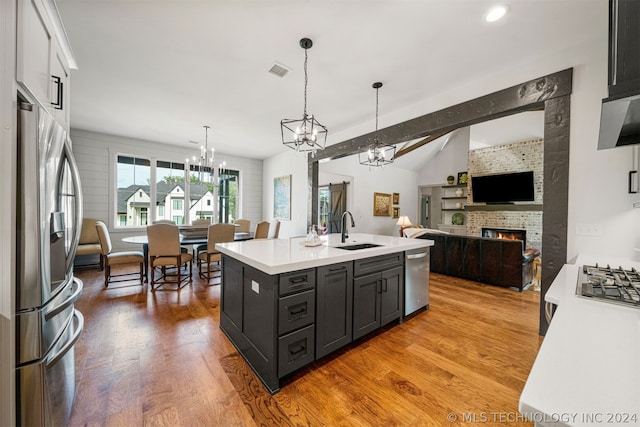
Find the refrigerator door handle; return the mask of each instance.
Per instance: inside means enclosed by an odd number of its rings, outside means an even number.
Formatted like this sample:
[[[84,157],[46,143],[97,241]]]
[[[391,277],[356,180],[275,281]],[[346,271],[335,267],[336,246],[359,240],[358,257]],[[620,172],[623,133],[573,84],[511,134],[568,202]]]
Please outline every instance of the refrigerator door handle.
[[[77,341],[84,327],[84,318],[82,314],[78,311],[74,310],[73,318],[77,324],[74,334],[64,346],[46,362],[46,366],[48,367],[53,365],[64,356],[70,350],[71,350]]]
[[[69,163],[69,168],[71,175],[72,183],[76,197],[75,206],[75,217],[74,232],[66,263],[66,270],[70,275],[73,270],[73,265],[75,256],[79,242],[81,233],[83,212],[82,207],[83,203],[80,182],[80,178],[78,168],[71,150],[68,139],[65,139],[64,148],[65,157]]]
[[[75,303],[83,291],[83,282],[75,277],[74,276],[72,285],[74,288],[73,293],[60,304],[45,313],[45,320],[48,321],[55,316],[69,307],[70,305]]]

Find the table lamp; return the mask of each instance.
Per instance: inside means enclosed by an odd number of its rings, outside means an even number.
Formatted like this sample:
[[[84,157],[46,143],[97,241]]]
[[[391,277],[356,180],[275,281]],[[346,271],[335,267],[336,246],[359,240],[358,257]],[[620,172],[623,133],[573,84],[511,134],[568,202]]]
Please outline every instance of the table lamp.
[[[400,225],[400,236],[403,237],[403,230],[407,227],[412,225],[411,221],[408,218],[408,216],[400,216],[396,224],[396,225]]]

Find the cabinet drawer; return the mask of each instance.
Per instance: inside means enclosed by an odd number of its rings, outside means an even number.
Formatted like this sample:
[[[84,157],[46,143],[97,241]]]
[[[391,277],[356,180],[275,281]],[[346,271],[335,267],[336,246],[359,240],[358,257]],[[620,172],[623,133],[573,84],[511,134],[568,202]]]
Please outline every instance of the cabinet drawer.
[[[304,326],[314,323],[315,315],[315,290],[309,290],[309,291],[298,293],[279,298],[279,312],[278,329],[279,335],[287,333]]]
[[[363,259],[354,261],[354,276],[360,276],[377,272],[388,270],[388,269],[403,265],[403,252],[399,252],[393,254]]]
[[[315,288],[315,269],[310,269],[306,270],[302,270],[294,272],[286,273],[280,275],[279,284],[279,294],[280,296]]]
[[[298,369],[313,361],[315,352],[314,343],[315,330],[314,325],[310,325],[302,329],[279,338],[278,341],[278,377],[281,377]]]

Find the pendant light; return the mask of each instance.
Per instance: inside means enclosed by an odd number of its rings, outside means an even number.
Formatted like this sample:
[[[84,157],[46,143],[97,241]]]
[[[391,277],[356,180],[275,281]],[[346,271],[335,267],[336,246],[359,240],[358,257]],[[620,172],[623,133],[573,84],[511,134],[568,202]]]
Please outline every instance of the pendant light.
[[[313,115],[307,115],[307,86],[308,82],[307,65],[308,59],[307,50],[312,47],[312,41],[307,38],[300,39],[300,46],[305,50],[304,73],[304,106],[302,119],[285,119],[281,120],[281,126],[282,140],[283,144],[299,152],[311,153],[313,157],[317,151],[325,148],[327,133],[327,128],[319,123]]]
[[[380,82],[375,82],[372,86],[376,91],[376,95],[375,130],[373,143],[367,147],[367,150],[359,153],[359,163],[371,167],[382,167],[393,162],[395,156],[396,148],[394,145],[381,144],[378,139],[378,90],[384,85]]]
[[[208,144],[208,130],[211,128],[205,124],[203,127],[205,131],[205,145],[200,147],[200,153],[199,157],[193,156],[191,161],[193,169],[198,171],[199,175],[198,179],[202,182],[211,183],[213,182],[213,168],[215,157],[215,150],[213,147],[209,151]],[[189,157],[185,161],[187,169],[190,162]]]

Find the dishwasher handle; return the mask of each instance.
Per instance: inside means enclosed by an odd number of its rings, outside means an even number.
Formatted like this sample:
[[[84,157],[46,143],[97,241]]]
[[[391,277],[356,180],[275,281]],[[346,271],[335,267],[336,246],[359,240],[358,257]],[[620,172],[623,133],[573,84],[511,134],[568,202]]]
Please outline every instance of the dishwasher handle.
[[[427,252],[420,252],[422,253],[411,254],[407,254],[406,257],[408,259],[418,259],[426,257]]]

